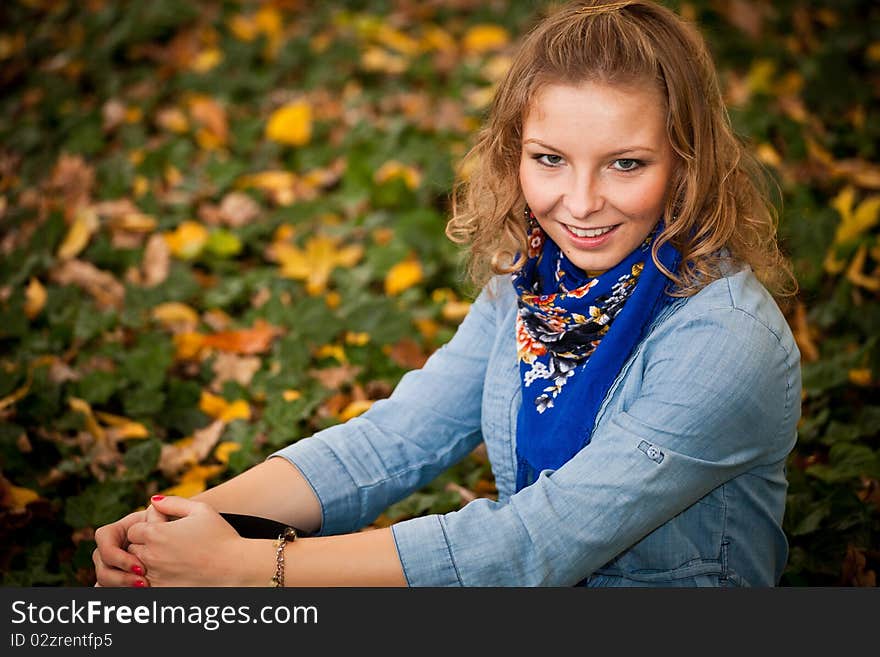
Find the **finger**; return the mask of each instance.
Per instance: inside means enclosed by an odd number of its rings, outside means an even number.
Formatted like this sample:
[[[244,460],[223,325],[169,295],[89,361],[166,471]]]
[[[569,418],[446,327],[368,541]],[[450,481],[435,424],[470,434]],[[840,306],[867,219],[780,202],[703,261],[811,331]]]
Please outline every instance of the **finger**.
[[[152,503],[147,509],[146,518],[146,522],[166,522],[172,519],[158,510]]]
[[[127,528],[145,517],[145,511],[137,511],[115,522],[101,527],[96,530],[95,539],[102,564],[107,568],[114,568],[124,572],[140,576],[145,575],[145,566],[124,549],[127,543]]]
[[[96,549],[93,553],[93,559],[97,581],[95,586],[106,587],[143,587],[147,586],[147,581],[145,577],[135,575],[116,568],[108,567],[101,559],[100,552]]]
[[[132,554],[130,550],[133,544],[138,544],[142,545],[149,542],[148,536],[150,535],[150,530],[151,526],[155,529],[155,523],[140,522],[129,527],[127,535],[129,544],[129,554]]]
[[[156,495],[151,498],[152,505],[156,507],[158,511],[168,516],[185,517],[208,506],[203,503],[176,496],[168,496]]]

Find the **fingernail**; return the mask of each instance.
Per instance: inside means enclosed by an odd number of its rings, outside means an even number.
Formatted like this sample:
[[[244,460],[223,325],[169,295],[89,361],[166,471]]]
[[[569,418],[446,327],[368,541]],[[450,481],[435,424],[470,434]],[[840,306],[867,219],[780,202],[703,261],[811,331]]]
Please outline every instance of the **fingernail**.
[[[134,574],[138,575],[143,576],[144,572],[142,568],[138,565],[134,565],[131,569]]]
[[[142,580],[136,580],[133,585],[135,587],[145,587],[146,585],[146,583]]]
[[[163,500],[165,496],[163,495],[153,495],[151,498],[152,501],[159,501]]]

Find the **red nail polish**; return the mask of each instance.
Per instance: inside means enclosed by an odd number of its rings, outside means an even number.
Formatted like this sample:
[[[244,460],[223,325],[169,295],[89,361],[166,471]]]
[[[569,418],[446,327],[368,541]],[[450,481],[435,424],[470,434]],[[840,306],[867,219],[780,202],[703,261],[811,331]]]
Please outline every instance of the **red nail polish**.
[[[134,574],[138,575],[143,576],[144,572],[142,568],[138,565],[134,565],[131,569]]]
[[[145,587],[146,585],[146,583],[142,580],[136,580],[133,586],[136,587]]]
[[[153,495],[151,498],[152,501],[159,501],[163,500],[165,496],[163,495]]]

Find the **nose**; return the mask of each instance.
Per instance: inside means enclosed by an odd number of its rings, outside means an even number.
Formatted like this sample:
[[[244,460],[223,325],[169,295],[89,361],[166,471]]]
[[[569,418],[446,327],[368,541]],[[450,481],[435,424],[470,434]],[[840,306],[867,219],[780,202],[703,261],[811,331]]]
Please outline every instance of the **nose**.
[[[572,183],[566,193],[563,200],[565,208],[573,219],[585,219],[594,213],[602,209],[604,199],[599,181],[593,176],[586,174],[573,176]]]

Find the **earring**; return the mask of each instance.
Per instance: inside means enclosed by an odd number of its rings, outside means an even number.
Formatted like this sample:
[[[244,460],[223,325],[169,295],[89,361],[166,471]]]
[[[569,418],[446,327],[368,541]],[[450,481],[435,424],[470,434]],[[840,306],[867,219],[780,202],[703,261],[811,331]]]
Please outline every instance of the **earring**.
[[[529,233],[531,233],[536,227],[537,229],[539,225],[535,217],[527,203],[524,209],[524,214],[526,221]]]

